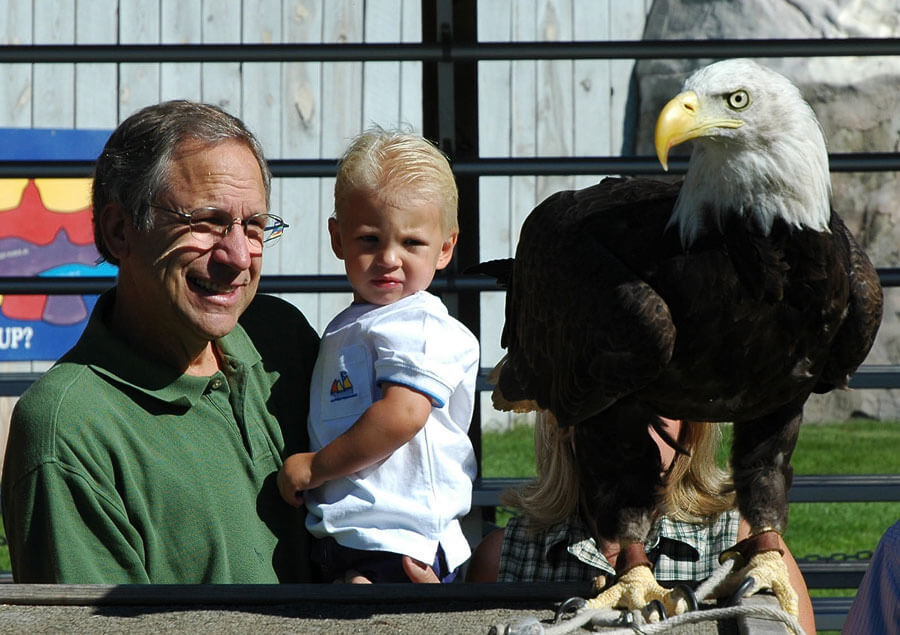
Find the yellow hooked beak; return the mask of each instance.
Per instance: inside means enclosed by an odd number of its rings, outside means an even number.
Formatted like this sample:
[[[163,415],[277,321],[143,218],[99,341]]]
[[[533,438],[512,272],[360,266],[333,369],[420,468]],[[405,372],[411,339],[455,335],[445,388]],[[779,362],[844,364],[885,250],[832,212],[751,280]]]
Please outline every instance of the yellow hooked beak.
[[[668,102],[660,113],[657,121],[655,133],[655,146],[658,158],[664,170],[668,171],[668,153],[673,147],[691,139],[705,135],[712,128],[737,128],[743,125],[743,121],[736,119],[709,116],[703,111],[699,97],[692,91],[687,91],[678,95]]]

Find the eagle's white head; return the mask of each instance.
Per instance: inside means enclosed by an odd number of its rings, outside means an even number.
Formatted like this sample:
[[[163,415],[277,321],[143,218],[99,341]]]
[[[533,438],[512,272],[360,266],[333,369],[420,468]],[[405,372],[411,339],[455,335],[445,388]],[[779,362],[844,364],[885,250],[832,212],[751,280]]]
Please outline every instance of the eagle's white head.
[[[828,232],[831,187],[824,136],[813,111],[795,86],[783,76],[750,60],[734,59],[712,64],[697,71],[684,82],[683,91],[664,107],[658,119],[655,137],[657,156],[665,169],[670,148],[688,140],[695,142],[686,177],[669,224],[678,226],[682,243],[686,248],[707,229],[704,224],[712,222],[721,227],[725,214],[753,215],[766,233],[770,230],[775,219],[780,218],[792,226]]]

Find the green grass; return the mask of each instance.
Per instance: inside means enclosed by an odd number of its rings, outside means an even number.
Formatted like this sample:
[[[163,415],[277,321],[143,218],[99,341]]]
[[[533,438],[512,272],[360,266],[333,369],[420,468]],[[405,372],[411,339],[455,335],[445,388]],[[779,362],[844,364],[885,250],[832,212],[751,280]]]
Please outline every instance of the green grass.
[[[529,424],[517,424],[502,432],[485,431],[482,435],[483,452],[482,465],[482,474],[486,477],[533,477],[535,473],[533,433],[533,427]]]
[[[802,426],[798,443],[792,461],[797,474],[867,474],[896,473],[900,467],[898,452],[900,445],[900,422],[857,421]],[[837,553],[855,554],[859,551],[872,550],[885,530],[900,517],[900,502],[883,503],[799,503],[791,505],[789,527],[784,537],[797,557],[815,555],[827,556]]]

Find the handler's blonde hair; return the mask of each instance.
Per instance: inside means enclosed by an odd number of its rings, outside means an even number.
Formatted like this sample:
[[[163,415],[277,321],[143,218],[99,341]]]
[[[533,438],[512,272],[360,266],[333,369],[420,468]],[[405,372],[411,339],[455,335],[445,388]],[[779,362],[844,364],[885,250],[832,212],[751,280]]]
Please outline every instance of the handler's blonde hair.
[[[691,453],[688,457],[677,453],[666,478],[659,511],[674,520],[703,524],[735,506],[735,498],[732,483],[726,472],[718,466],[716,459],[720,430],[717,424],[684,421],[677,441]],[[535,424],[535,452],[537,476],[533,481],[520,488],[502,492],[501,502],[520,511],[528,517],[532,528],[539,530],[563,521],[579,512],[579,486],[571,438],[572,430],[560,428],[551,412],[541,412]]]

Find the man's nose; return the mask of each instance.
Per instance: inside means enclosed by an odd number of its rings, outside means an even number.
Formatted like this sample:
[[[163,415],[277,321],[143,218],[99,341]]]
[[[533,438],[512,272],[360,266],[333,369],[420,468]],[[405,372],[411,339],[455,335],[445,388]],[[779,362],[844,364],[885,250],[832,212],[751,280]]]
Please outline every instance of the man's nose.
[[[250,244],[247,238],[243,227],[239,221],[235,221],[230,230],[222,237],[213,250],[213,254],[217,261],[223,264],[227,264],[236,269],[246,269],[250,267],[252,256],[257,254],[251,252]]]

